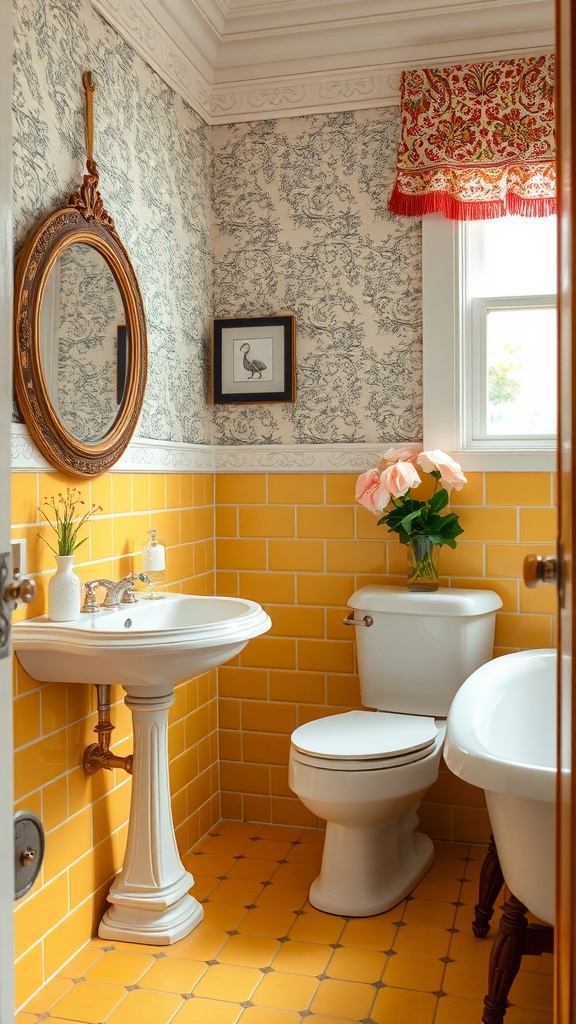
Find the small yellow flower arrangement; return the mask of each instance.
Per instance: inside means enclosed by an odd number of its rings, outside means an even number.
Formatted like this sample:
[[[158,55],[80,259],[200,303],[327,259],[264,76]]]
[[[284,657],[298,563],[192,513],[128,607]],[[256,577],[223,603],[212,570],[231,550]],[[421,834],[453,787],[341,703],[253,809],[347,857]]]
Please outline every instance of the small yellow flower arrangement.
[[[94,504],[88,509],[81,511],[85,504],[81,497],[81,492],[76,488],[67,488],[65,495],[59,492],[56,500],[53,495],[50,499],[45,496],[43,504],[38,510],[55,533],[57,538],[57,551],[44,536],[39,535],[56,556],[69,556],[89,538],[78,539],[78,534],[80,529],[92,515],[102,510],[101,506]],[[44,507],[48,509],[50,513],[44,512]]]

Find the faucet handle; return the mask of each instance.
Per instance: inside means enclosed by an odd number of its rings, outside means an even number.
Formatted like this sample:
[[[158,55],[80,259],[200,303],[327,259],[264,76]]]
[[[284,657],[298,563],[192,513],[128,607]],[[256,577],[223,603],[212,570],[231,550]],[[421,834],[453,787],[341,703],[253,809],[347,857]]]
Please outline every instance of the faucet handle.
[[[97,581],[84,583],[84,590],[86,595],[82,609],[81,608],[82,613],[95,613],[100,611],[100,607],[96,599],[95,592],[98,585]]]
[[[139,581],[145,583],[150,584],[151,580],[147,573],[130,573],[119,583],[126,583],[129,585],[121,592],[120,602],[128,604],[137,602],[137,592],[134,586],[134,581]]]

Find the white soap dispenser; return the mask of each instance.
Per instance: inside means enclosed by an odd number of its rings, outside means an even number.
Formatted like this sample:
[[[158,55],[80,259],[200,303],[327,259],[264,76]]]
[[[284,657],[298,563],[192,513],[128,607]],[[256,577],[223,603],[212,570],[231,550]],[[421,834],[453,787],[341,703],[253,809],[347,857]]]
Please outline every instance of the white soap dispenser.
[[[151,581],[149,585],[150,593],[144,596],[151,600],[163,598],[165,596],[154,591],[154,587],[165,582],[165,570],[166,566],[165,553],[165,547],[158,541],[156,528],[148,530],[149,538],[145,543],[143,548],[142,571],[148,575]]]

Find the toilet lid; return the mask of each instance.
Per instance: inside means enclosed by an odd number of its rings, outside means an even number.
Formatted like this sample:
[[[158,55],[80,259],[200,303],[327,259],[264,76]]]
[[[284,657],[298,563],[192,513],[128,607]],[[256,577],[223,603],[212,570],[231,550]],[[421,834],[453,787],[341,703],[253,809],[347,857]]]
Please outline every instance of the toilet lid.
[[[291,738],[293,747],[304,754],[326,759],[364,761],[402,756],[402,761],[411,760],[406,755],[415,754],[420,758],[434,746],[438,733],[434,718],[382,712],[352,711],[306,723],[295,730]]]

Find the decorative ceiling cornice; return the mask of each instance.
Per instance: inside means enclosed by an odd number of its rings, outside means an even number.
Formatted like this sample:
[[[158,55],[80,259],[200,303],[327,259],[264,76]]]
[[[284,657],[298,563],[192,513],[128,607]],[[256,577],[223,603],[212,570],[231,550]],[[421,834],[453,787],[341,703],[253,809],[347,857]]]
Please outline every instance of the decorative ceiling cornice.
[[[463,63],[550,51],[554,44],[554,0],[411,0],[408,10],[405,0],[355,0],[351,10],[350,0],[90,0],[95,8],[167,83],[211,125],[327,111],[352,110],[398,103],[399,72],[404,68]]]

